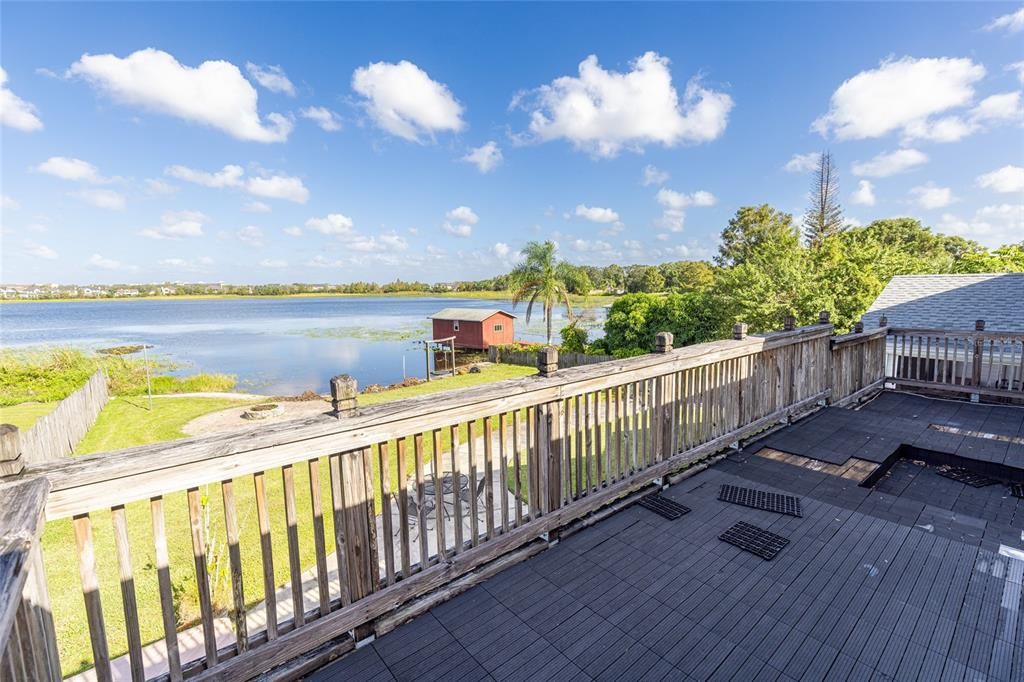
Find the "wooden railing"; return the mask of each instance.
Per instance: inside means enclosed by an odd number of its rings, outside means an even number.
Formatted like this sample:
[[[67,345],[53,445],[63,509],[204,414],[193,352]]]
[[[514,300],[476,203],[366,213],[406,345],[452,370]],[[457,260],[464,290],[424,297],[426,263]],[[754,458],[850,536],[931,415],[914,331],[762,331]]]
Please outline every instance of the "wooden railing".
[[[886,355],[886,376],[899,387],[929,389],[996,398],[1024,399],[1024,333],[985,331],[984,321],[979,321],[974,332],[924,329],[890,328],[887,342]]]
[[[46,486],[47,560],[51,581],[70,564],[82,595],[59,594],[56,623],[83,623],[66,638],[88,639],[90,676],[107,681],[116,671],[134,679],[244,679],[290,663],[293,676],[394,625],[404,612],[487,571],[555,542],[562,528],[626,496],[659,486],[666,476],[827,401],[843,405],[879,389],[886,376],[886,328],[835,337],[825,314],[820,324],[752,337],[738,324],[731,339],[672,350],[670,334],[660,334],[658,353],[561,371],[553,350],[539,353],[540,375],[359,409],[353,380],[332,380],[337,414],[265,426],[246,432],[187,440],[28,466],[18,480]],[[19,639],[0,632],[0,652],[22,651]],[[54,646],[44,647],[47,670],[59,670]],[[5,464],[0,452],[0,476],[22,469]],[[71,600],[85,609],[80,621],[71,614]],[[66,662],[65,673],[80,670],[78,660]],[[0,584],[0,598],[16,594]],[[44,635],[55,643],[52,626]]]

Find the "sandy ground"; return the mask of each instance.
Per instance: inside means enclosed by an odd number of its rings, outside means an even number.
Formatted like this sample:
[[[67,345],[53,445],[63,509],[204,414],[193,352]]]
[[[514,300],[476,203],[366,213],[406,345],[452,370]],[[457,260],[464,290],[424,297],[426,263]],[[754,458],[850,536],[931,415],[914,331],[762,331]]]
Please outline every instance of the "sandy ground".
[[[190,436],[197,436],[228,432],[238,430],[246,430],[273,423],[307,417],[332,411],[330,403],[324,400],[290,402],[286,401],[278,403],[283,407],[283,412],[275,416],[260,420],[250,420],[244,419],[240,416],[249,406],[245,405],[210,413],[192,420],[183,426],[183,431]]]

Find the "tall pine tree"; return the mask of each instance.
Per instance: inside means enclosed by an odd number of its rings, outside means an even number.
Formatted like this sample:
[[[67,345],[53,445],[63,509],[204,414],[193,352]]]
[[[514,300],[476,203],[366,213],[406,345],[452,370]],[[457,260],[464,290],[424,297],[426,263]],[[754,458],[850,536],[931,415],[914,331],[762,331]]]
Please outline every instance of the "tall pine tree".
[[[812,187],[809,193],[809,206],[803,218],[804,234],[808,243],[813,248],[819,246],[825,239],[842,231],[843,227],[842,211],[838,201],[839,191],[838,175],[830,152],[826,151],[821,154],[813,176]]]

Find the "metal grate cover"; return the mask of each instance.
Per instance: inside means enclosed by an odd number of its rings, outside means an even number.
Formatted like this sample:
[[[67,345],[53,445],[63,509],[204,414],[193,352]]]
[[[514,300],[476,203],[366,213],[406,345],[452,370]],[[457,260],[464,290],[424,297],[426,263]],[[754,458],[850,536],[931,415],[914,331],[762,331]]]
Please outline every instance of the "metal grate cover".
[[[971,472],[970,470],[958,467],[950,467],[946,468],[940,468],[937,472],[939,475],[974,487],[979,488],[995,484],[997,481],[984,475]]]
[[[677,503],[665,497],[658,493],[652,493],[641,498],[638,502],[639,505],[669,520],[675,520],[687,513],[691,511],[688,507]]]
[[[788,539],[742,521],[732,526],[719,536],[719,539],[760,557],[765,560],[770,561],[789,543]]]
[[[718,499],[724,501],[744,506],[798,517],[802,517],[801,501],[798,497],[724,484],[720,488]]]

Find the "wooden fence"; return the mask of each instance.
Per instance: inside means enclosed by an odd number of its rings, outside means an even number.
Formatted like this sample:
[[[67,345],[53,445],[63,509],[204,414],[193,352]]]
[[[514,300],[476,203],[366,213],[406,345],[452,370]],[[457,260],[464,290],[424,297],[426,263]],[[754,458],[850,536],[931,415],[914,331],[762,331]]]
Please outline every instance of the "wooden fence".
[[[490,362],[526,366],[537,366],[537,352],[515,350],[499,346],[491,346],[488,350],[488,357]],[[565,369],[596,364],[613,360],[613,356],[605,355],[594,355],[582,353],[559,351],[558,364],[559,369]]]
[[[388,631],[409,610],[454,590],[468,581],[549,545],[562,528],[622,498],[658,486],[666,476],[831,399],[854,401],[884,379],[885,329],[835,338],[825,316],[820,324],[750,338],[740,324],[735,338],[673,350],[666,334],[656,354],[559,371],[547,353],[540,375],[363,408],[354,406],[354,384],[334,403],[340,414],[268,425],[243,433],[225,434],[31,465],[21,478],[48,484],[46,520],[71,519],[68,542],[46,559],[79,566],[95,675],[101,682],[112,679],[110,636],[125,637],[131,678],[241,680],[287,664],[293,676],[355,647],[355,641]],[[54,631],[38,626],[48,645],[30,649],[0,628],[0,649],[9,665],[37,665],[52,680]],[[183,655],[174,605],[186,596],[198,606],[199,650]],[[228,587],[220,604],[211,590],[211,548],[225,546]],[[168,548],[192,547],[188,568],[196,582],[172,583]],[[159,591],[159,605],[141,613],[135,583],[144,575]],[[242,556],[259,556],[263,568],[247,601]],[[102,518],[112,522],[112,547],[98,550],[94,524]],[[217,644],[215,620],[219,614],[233,622],[233,642]],[[286,557],[276,556],[277,566],[288,566],[284,583],[275,569],[273,535],[287,535]],[[14,472],[20,471],[15,444],[0,453]],[[120,593],[102,592],[103,576],[120,576]],[[153,651],[143,649],[157,637],[163,669],[152,670]],[[0,606],[18,600],[0,579]],[[299,554],[312,544],[315,566],[304,567]],[[152,523],[128,526],[129,512]],[[152,574],[139,571],[152,555]],[[166,521],[186,516],[186,527]],[[296,481],[309,483],[308,496]],[[259,608],[264,618],[248,619]]]
[[[979,321],[973,332],[926,329],[892,328],[887,341],[885,367],[887,377],[898,386],[917,389],[951,391],[958,393],[1019,401],[1024,399],[1024,333],[985,331],[983,322]]]
[[[84,385],[59,403],[53,411],[37,420],[32,427],[21,434],[23,454],[27,462],[36,463],[62,458],[72,453],[77,445],[94,423],[100,412],[109,399],[107,380],[102,370],[97,370]]]

